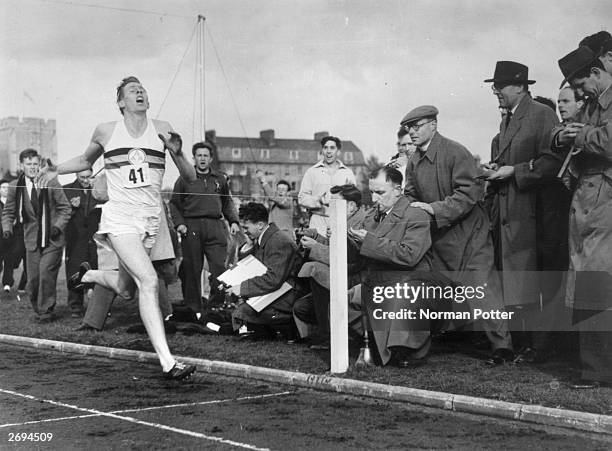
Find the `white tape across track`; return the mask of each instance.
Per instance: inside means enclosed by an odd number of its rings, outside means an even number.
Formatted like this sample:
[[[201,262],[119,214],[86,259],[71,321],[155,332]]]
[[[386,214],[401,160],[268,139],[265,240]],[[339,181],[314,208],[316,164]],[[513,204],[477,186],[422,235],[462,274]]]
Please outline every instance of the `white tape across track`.
[[[44,403],[88,413],[84,415],[18,423],[0,425],[1,428],[47,422],[103,416],[141,425],[169,431],[197,438],[213,441],[251,450],[268,450],[268,448],[261,448],[248,444],[225,439],[220,437],[210,436],[200,433],[161,424],[148,422],[127,416],[119,415],[120,413],[137,412],[163,409],[222,403],[226,402],[267,398],[268,397],[280,396],[292,394],[294,392],[289,391],[277,393],[241,397],[237,398],[177,404],[108,412],[104,412],[94,409],[84,408],[73,405],[51,400],[43,399],[10,390],[0,389],[0,393],[2,393]]]

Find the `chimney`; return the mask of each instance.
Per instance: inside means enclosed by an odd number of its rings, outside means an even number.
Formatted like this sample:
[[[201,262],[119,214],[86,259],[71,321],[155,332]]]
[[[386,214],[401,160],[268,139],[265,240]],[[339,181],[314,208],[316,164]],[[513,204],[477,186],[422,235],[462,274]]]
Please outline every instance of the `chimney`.
[[[320,142],[324,137],[329,136],[329,132],[325,131],[319,131],[321,132],[316,132],[314,135],[314,139],[316,142]]]
[[[213,130],[207,130],[205,133],[205,141],[211,142],[212,143],[216,145],[216,130],[212,129]]]
[[[273,129],[267,129],[269,130],[264,130],[260,131],[260,138],[266,143],[268,147],[271,147],[275,146],[275,134]]]

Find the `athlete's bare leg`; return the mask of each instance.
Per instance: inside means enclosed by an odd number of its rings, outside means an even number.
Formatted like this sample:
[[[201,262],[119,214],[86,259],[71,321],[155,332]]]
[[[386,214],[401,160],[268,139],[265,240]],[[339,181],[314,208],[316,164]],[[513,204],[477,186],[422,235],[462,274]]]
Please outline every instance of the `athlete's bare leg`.
[[[134,280],[127,270],[120,265],[119,271],[113,270],[91,270],[86,272],[83,276],[82,281],[86,283],[93,283],[101,285],[113,291],[124,299],[131,299],[134,295],[136,287]]]
[[[166,339],[162,317],[158,302],[158,278],[147,251],[143,245],[141,237],[137,234],[108,235],[107,236],[120,261],[120,267],[113,277],[110,271],[88,271],[83,277],[83,282],[94,282],[112,289],[119,294],[128,290],[132,279],[134,280],[139,290],[139,309],[141,318],[153,346],[158,356],[164,373],[171,370],[175,363],[175,359],[171,354]]]

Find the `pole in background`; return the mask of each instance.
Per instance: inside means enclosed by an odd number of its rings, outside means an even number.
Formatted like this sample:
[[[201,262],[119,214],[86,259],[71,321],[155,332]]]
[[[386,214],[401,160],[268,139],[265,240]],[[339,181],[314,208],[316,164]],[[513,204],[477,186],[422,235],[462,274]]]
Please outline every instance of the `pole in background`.
[[[348,369],[349,363],[348,340],[348,319],[347,241],[347,204],[345,199],[331,199],[330,217],[331,227],[330,250],[330,272],[330,341],[331,363],[331,373],[345,373]]]
[[[206,128],[205,123],[205,19],[204,15],[198,15],[198,36],[197,43],[198,53],[197,58],[199,71],[200,91],[201,98],[200,99],[200,112],[201,118],[200,141],[205,141],[205,132]]]

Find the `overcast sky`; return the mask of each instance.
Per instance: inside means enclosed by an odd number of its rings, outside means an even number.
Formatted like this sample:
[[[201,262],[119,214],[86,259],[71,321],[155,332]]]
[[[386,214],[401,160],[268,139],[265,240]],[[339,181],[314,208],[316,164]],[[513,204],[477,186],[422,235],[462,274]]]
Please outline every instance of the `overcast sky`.
[[[513,60],[529,65],[529,77],[536,80],[532,94],[555,98],[561,77],[556,60],[575,48],[582,37],[606,28],[612,18],[611,0],[568,1],[456,0],[425,1],[319,0],[196,1],[192,0],[1,0],[0,5],[3,22],[0,49],[0,117],[22,115],[56,119],[59,156],[61,161],[83,152],[96,124],[120,118],[115,102],[115,87],[124,76],[137,75],[149,92],[152,118],[156,116],[166,94],[171,92],[159,117],[169,121],[190,147],[193,137],[195,73],[195,42],[191,46],[171,91],[169,86],[190,40],[198,14],[204,15],[226,74],[226,81],[207,33],[206,38],[206,126],[225,136],[258,136],[261,129],[273,128],[280,138],[311,138],[315,131],[325,130],[344,139],[350,139],[368,155],[375,154],[384,161],[395,152],[397,124],[410,109],[425,103],[439,107],[439,131],[488,160],[491,140],[499,125],[497,101],[483,80],[492,76],[496,60]],[[95,8],[90,5],[159,12],[151,14]]]

